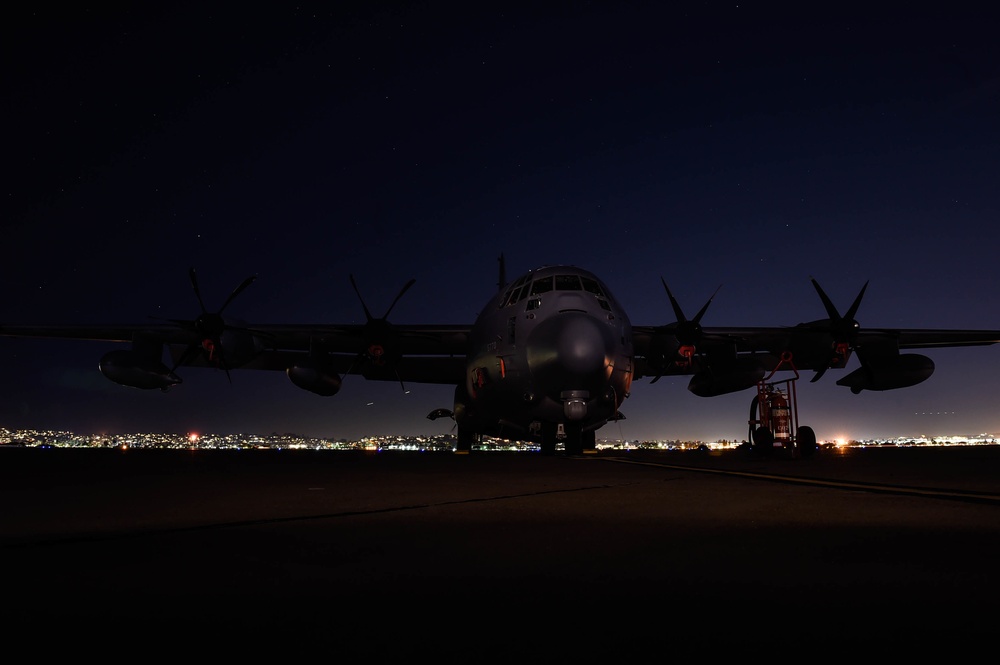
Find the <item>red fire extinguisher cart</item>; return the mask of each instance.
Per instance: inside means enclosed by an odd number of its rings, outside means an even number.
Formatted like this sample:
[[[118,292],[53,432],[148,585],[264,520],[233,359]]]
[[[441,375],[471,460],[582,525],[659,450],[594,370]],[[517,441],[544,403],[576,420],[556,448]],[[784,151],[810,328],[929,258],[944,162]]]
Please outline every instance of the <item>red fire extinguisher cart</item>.
[[[794,366],[790,352],[782,355],[780,362],[768,376],[758,382],[756,395],[751,402],[749,425],[749,436],[754,454],[770,455],[775,451],[780,451],[791,457],[811,457],[817,450],[815,432],[808,426],[799,427],[795,387],[795,382],[798,378],[798,373]],[[795,377],[773,383],[771,379],[779,369],[791,369]]]

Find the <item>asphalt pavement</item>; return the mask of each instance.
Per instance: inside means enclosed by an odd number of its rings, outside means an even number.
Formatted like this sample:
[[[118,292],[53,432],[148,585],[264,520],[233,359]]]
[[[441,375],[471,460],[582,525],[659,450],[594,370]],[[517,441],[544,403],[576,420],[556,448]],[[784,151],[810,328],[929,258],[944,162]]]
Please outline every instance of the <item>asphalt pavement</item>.
[[[610,451],[579,457],[497,452],[469,454],[391,452],[0,449],[0,549],[5,580],[1,616],[8,643],[76,653],[96,649],[110,658],[141,654],[342,659],[433,659],[437,662],[657,661],[670,658],[750,656],[800,660],[821,657],[973,657],[997,642],[1000,545],[1000,446],[824,450],[813,459],[757,458],[740,452]]]

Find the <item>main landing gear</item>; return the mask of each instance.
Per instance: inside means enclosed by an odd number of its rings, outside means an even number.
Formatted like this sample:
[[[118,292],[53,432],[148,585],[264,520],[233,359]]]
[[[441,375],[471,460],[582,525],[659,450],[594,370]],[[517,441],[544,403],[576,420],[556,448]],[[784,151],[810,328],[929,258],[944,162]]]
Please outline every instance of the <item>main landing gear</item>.
[[[565,454],[569,456],[575,456],[596,451],[596,430],[585,431],[576,423],[559,424],[553,423],[543,423],[541,430],[541,440],[540,451],[542,455],[555,455],[557,443],[562,440]]]
[[[806,426],[798,427],[798,421],[795,382],[798,378],[798,373],[791,361],[791,353],[785,353],[776,367],[768,376],[758,382],[756,395],[751,402],[749,422],[749,437],[752,452],[759,455],[768,456],[778,451],[792,458],[808,458],[813,456],[817,449],[817,441],[813,428]],[[771,377],[786,364],[795,374],[794,378],[776,382],[770,382]]]

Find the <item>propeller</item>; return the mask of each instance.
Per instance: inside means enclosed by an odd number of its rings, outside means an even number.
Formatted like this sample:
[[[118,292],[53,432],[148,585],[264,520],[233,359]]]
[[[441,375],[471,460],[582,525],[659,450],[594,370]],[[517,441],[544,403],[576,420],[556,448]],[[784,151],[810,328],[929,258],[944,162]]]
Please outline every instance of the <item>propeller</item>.
[[[689,321],[684,314],[682,309],[663,278],[661,276],[661,281],[669,298],[676,319],[675,323],[665,328],[671,330],[679,345],[677,352],[684,357],[686,365],[690,366],[698,345],[704,336],[700,322],[721,286],[721,284],[693,318]],[[662,375],[661,371],[650,383],[655,383]]]
[[[828,330],[833,339],[832,353],[827,363],[822,366],[811,380],[811,382],[816,382],[823,376],[828,368],[833,365],[842,365],[846,360],[848,354],[855,344],[860,327],[855,317],[869,282],[865,282],[857,296],[845,314],[842,317],[830,299],[820,286],[815,278],[810,278],[812,283],[825,307],[828,317]]]
[[[411,279],[403,286],[382,317],[378,318],[373,316],[365,303],[352,273],[350,277],[351,284],[361,303],[366,317],[366,322],[363,333],[365,340],[365,348],[359,352],[344,378],[351,372],[356,364],[361,361],[367,361],[376,366],[381,367],[390,364],[404,392],[405,386],[394,365],[399,356],[395,351],[398,340],[398,334],[392,324],[387,319],[392,310],[408,289],[415,283],[416,279]]]
[[[249,277],[237,286],[216,312],[209,312],[202,297],[195,268],[190,268],[189,277],[202,312],[194,321],[180,320],[172,320],[173,322],[191,329],[198,335],[200,341],[188,346],[175,364],[173,369],[175,370],[201,352],[205,353],[209,362],[224,369],[231,383],[229,369],[221,340],[223,333],[232,330],[244,331],[245,329],[227,325],[222,315],[224,311],[234,299],[256,280],[256,274]]]

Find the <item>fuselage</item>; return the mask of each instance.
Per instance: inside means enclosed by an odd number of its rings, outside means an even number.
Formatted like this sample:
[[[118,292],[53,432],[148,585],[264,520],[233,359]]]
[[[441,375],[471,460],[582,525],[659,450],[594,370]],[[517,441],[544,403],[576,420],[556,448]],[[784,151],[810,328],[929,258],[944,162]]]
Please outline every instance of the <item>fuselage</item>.
[[[538,268],[509,283],[485,305],[472,329],[466,367],[465,385],[457,389],[455,416],[460,430],[515,439],[538,439],[591,433],[617,416],[619,406],[628,395],[633,374],[634,357],[630,319],[608,289],[593,273],[569,265]]]

